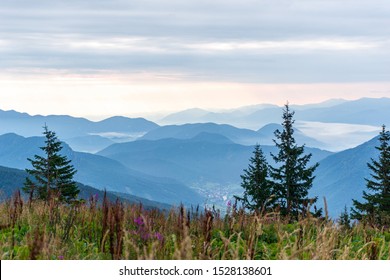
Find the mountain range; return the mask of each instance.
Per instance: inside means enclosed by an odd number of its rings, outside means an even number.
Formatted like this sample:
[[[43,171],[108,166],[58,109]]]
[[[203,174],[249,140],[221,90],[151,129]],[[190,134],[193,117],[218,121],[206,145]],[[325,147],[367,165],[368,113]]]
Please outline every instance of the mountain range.
[[[136,139],[152,129],[159,127],[157,124],[142,118],[130,118],[118,116],[109,118],[101,121],[95,122],[82,118],[78,118],[65,115],[54,115],[44,116],[38,115],[32,116],[26,113],[21,113],[14,111],[6,111],[0,110],[0,134],[11,133],[15,133],[22,136],[28,137],[41,135],[42,131],[42,127],[46,124],[49,128],[55,130],[58,136],[65,141],[69,140],[71,146],[79,151],[91,152],[95,152],[102,149],[115,142],[131,141]]]
[[[70,159],[77,171],[74,179],[82,183],[101,189],[106,189],[111,191],[127,193],[148,199],[177,205],[182,202],[186,204],[197,204],[202,202],[202,197],[185,185],[175,180],[168,178],[156,177],[133,170],[114,160],[101,156],[92,154],[73,151],[68,145],[64,143],[62,153]],[[13,168],[21,169],[32,168],[27,158],[33,158],[34,154],[42,155],[42,151],[38,148],[44,145],[44,137],[30,137],[26,138],[15,134],[5,134],[0,137],[0,165]]]
[[[163,126],[150,131],[138,139],[141,140],[157,140],[170,138],[179,139],[189,139],[194,137],[201,133],[207,133],[218,134],[223,136],[235,143],[249,146],[257,143],[263,145],[273,145],[274,131],[278,129],[281,130],[282,126],[278,124],[269,124],[256,131],[234,127],[230,125],[210,123],[196,123],[194,124],[172,125]],[[321,147],[323,144],[316,140],[307,136],[297,129],[295,129],[296,139],[299,144],[305,144],[310,147]]]
[[[32,116],[26,113],[21,113],[14,111],[0,111],[0,134],[13,133],[27,137],[40,135],[44,124],[56,131],[58,136],[65,141],[76,151],[95,153],[107,147],[113,143],[133,141],[140,138],[147,139],[160,139],[166,137],[173,137],[190,138],[199,132],[220,133],[238,144],[253,145],[257,142],[265,145],[272,144],[273,130],[264,135],[263,127],[272,124],[280,124],[282,108],[278,106],[269,104],[260,104],[217,112],[200,109],[191,109],[169,115],[156,123],[142,118],[130,118],[118,116],[95,122],[84,118],[78,118],[65,115],[61,116],[55,115],[44,116],[38,115]],[[387,113],[390,103],[390,98],[365,98],[351,101],[337,99],[316,104],[300,105],[290,105],[295,112],[296,128],[304,139],[300,142],[308,146],[335,151],[351,148],[374,137],[382,124],[390,124],[390,118]],[[197,131],[191,132],[189,136],[177,136],[178,132],[185,134],[192,129]],[[338,141],[332,141],[332,137],[336,137]],[[182,126],[174,128],[174,125]]]
[[[240,177],[244,168],[248,167],[249,159],[253,151],[253,147],[236,144],[227,138],[217,134],[202,133],[192,139],[181,139],[141,140],[127,143],[115,144],[98,153],[116,160],[131,168],[157,176],[165,175],[178,180],[190,186],[206,185],[211,188],[219,185],[221,189],[231,186],[235,186],[232,191],[239,191]],[[313,154],[312,163],[319,162],[319,166],[315,173],[316,178],[310,195],[319,197],[319,205],[323,207],[323,198],[326,198],[328,205],[328,212],[331,217],[337,217],[347,205],[348,209],[352,206],[352,199],[360,200],[365,186],[365,178],[369,178],[370,174],[367,165],[371,158],[375,158],[379,155],[375,148],[378,144],[378,138],[376,137],[354,148],[337,153],[333,153],[313,148],[306,148],[305,152]],[[272,163],[271,153],[277,153],[275,146],[261,146],[268,162]],[[221,196],[228,194],[230,192],[221,192]]]
[[[241,193],[240,182],[243,169],[247,167],[255,144],[260,144],[268,161],[272,163],[271,153],[276,153],[273,141],[274,131],[281,128],[280,122],[282,110],[279,106],[266,104],[239,108],[222,112],[212,112],[204,110],[188,110],[165,117],[164,121],[178,123],[162,126],[142,118],[113,117],[99,122],[68,116],[33,116],[13,111],[0,111],[0,133],[6,133],[0,136],[0,165],[9,168],[25,169],[30,167],[27,159],[41,153],[39,147],[44,145],[44,139],[40,136],[45,123],[55,132],[63,142],[63,153],[67,156],[78,171],[75,178],[81,184],[91,186],[99,190],[106,189],[121,196],[134,196],[175,206],[180,203],[193,204],[215,203],[221,207],[235,194]],[[312,163],[320,162],[311,194],[319,197],[319,204],[322,204],[322,197],[326,197],[330,216],[335,217],[346,207],[350,207],[352,199],[360,199],[365,186],[365,179],[370,176],[366,163],[377,156],[376,146],[380,125],[389,121],[390,98],[374,99],[365,98],[356,101],[334,100],[325,103],[294,106],[296,123],[295,136],[298,144],[306,144],[305,151],[313,154]],[[0,172],[0,187],[10,193],[6,185],[15,186],[9,181],[1,182],[2,174],[12,174],[3,177],[12,178],[25,177],[24,171]],[[329,152],[323,147],[346,147],[350,148],[341,151]],[[237,127],[232,124],[243,122],[246,126]],[[218,119],[226,123],[210,122]]]
[[[163,176],[165,175],[190,185],[197,184],[204,182],[224,184],[239,184],[242,170],[247,167],[249,158],[251,157],[254,147],[235,143],[223,135],[202,132],[192,138],[187,139],[169,138],[154,140],[140,140],[132,142],[114,144],[98,153],[98,154],[115,160],[130,168],[156,176]],[[307,151],[313,154],[313,162],[319,161],[330,155],[330,152],[321,150],[314,148],[307,148]],[[262,148],[268,160],[271,161],[271,153],[277,154],[277,149],[273,146],[262,145]]]
[[[388,113],[388,109],[390,105],[390,98],[361,98],[361,99],[349,101],[340,99],[331,100],[317,104],[297,105],[291,104],[290,108],[296,112],[295,117],[296,121],[307,121],[331,123],[339,123],[358,124],[378,126],[385,124],[390,124],[390,117]],[[230,124],[239,127],[243,127],[253,129],[258,129],[263,126],[270,123],[279,123],[280,117],[281,107],[273,105],[259,105],[239,108],[225,112],[214,112],[198,109],[197,108],[186,110],[169,115],[159,121],[164,125],[171,124],[197,123],[210,122],[225,124]]]
[[[305,136],[315,140],[315,142],[306,142],[307,146],[336,151],[352,148],[374,137],[382,124],[390,125],[390,117],[388,113],[388,108],[390,108],[390,98],[362,98],[362,99],[350,101],[340,99],[332,100],[316,104],[300,105],[289,105],[295,112],[296,128],[300,130]],[[233,110],[221,112],[214,112],[196,109],[187,110],[169,115],[158,122],[161,124],[168,125],[179,125],[187,123],[198,123],[213,122],[219,124],[227,124],[256,131],[260,128],[271,123],[280,123],[280,119],[282,107],[271,105],[260,105],[254,106],[244,107]]]

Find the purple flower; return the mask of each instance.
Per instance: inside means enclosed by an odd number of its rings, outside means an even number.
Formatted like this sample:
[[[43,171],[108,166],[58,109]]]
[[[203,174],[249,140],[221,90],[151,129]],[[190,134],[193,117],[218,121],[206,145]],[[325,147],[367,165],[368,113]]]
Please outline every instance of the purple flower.
[[[96,194],[93,196],[94,200],[96,200],[97,202],[98,198],[98,194]]]
[[[156,240],[163,241],[164,238],[163,235],[158,232],[154,234],[156,235],[154,236],[158,239]]]
[[[137,219],[134,219],[134,223],[135,223],[139,226],[145,225],[144,224],[144,222],[142,217],[138,217]]]
[[[232,204],[231,200],[229,200],[226,205],[228,206],[226,207],[231,207],[232,205]]]
[[[59,257],[58,255],[58,260],[64,260],[64,256],[60,255]]]

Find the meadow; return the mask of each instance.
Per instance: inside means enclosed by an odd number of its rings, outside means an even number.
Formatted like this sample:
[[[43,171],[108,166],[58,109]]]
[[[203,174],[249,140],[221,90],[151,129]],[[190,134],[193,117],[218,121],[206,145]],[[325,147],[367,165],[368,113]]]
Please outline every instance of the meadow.
[[[119,201],[111,202],[105,198],[99,201],[97,197],[91,197],[88,201],[71,205],[64,205],[55,200],[49,202],[37,201],[25,201],[18,192],[12,198],[0,204],[0,259],[5,260],[33,260],[37,259],[50,260],[109,260],[113,259],[164,260],[182,259],[197,260],[364,260],[390,260],[390,229],[372,227],[362,224],[342,225],[327,218],[315,218],[309,215],[295,222],[289,222],[276,213],[263,214],[259,213],[249,214],[233,205],[229,205],[224,215],[215,209],[185,208],[180,206],[169,211],[162,211],[155,209],[146,209],[140,204],[125,204]]]

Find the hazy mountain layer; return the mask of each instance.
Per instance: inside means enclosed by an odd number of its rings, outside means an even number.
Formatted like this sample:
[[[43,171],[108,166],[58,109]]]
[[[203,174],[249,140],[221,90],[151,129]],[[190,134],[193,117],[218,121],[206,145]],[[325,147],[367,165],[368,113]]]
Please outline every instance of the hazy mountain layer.
[[[176,139],[170,138],[153,141],[149,140],[140,140],[127,143],[115,144],[98,153],[99,154],[113,159],[122,163],[130,168],[156,176],[167,176],[181,181],[188,184],[201,183],[237,184],[240,183],[242,170],[247,167],[249,159],[255,147],[241,145],[234,143],[226,137],[216,134],[202,133],[190,139]],[[330,155],[330,152],[311,148],[305,150],[313,154],[313,161],[319,161]],[[272,162],[270,153],[277,153],[275,146],[262,146],[264,153],[270,162]]]
[[[40,136],[42,133],[42,128],[46,123],[50,129],[54,130],[61,139],[65,140],[70,139],[73,148],[91,152],[101,149],[109,145],[113,141],[118,142],[133,140],[143,135],[147,132],[158,127],[158,125],[152,122],[142,118],[112,117],[98,122],[94,122],[83,118],[79,118],[63,115],[65,116],[56,115],[44,116],[38,115],[32,116],[28,114],[14,111],[4,111],[0,110],[0,134],[9,133],[15,133],[26,137],[35,136]],[[90,138],[90,137],[96,135],[100,136],[112,141],[106,144],[101,140]],[[86,145],[89,140],[90,145]]]
[[[296,128],[300,129],[306,136],[316,141],[304,142],[309,146],[335,151],[339,151],[353,147],[374,137],[382,124],[390,125],[390,116],[388,113],[390,109],[390,98],[363,98],[361,99],[352,101],[340,100],[331,100],[317,104],[297,105],[290,105],[291,109],[295,110]],[[261,127],[273,123],[281,123],[282,106],[256,106],[238,108],[234,110],[222,112],[208,112],[195,110],[188,110],[176,113],[168,116],[162,120],[161,124],[205,123],[212,122],[219,124],[227,124],[242,128],[257,130]],[[193,114],[194,111],[199,114]]]
[[[27,195],[23,193],[22,189],[25,179],[28,175],[26,172],[21,170],[0,166],[0,200],[7,199],[11,197],[15,192],[15,191],[20,190],[22,194],[27,198]],[[156,208],[169,210],[171,207],[170,205],[148,200],[140,197],[134,196],[128,194],[107,192],[107,196],[113,203],[118,197],[122,202],[135,203],[140,203],[146,208]],[[92,195],[101,203],[104,196],[104,191],[79,183],[77,183],[78,187],[80,191],[78,198],[84,199],[88,201]]]
[[[201,133],[205,133],[218,134],[225,137],[235,143],[243,145],[253,145],[257,144],[264,145],[273,145],[274,133],[276,129],[282,129],[281,125],[277,124],[269,124],[256,131],[248,129],[242,129],[229,125],[224,125],[212,123],[198,123],[194,124],[172,125],[163,126],[150,131],[139,139],[144,140],[156,140],[172,138],[179,139],[190,139]],[[324,145],[318,141],[305,135],[297,129],[295,129],[297,143],[301,144],[305,144],[310,147],[320,147]]]
[[[317,104],[297,105],[290,105],[291,109],[296,110],[295,119],[298,121],[306,121],[336,123],[361,124],[379,126],[384,123],[390,124],[390,117],[388,113],[390,106],[390,98],[362,98],[362,99],[350,101],[342,100],[331,100]],[[211,122],[229,124],[239,127],[243,127],[253,129],[258,129],[263,126],[270,123],[280,123],[282,107],[271,105],[257,105],[255,106],[245,107],[239,108],[225,112],[214,112],[197,109],[186,110],[169,115],[162,119],[161,123],[166,124],[200,123]]]
[[[366,188],[366,183],[364,178],[370,178],[370,173],[367,164],[371,158],[377,158],[379,152],[374,148],[380,144],[377,137],[352,149],[347,150],[331,155],[320,162],[320,165],[316,172],[316,178],[314,182],[314,186],[311,193],[319,197],[319,202],[322,204],[324,196],[327,200],[330,214],[335,217],[339,215],[344,210],[344,206],[351,207],[352,205],[352,199],[362,200],[362,193]]]
[[[114,160],[101,156],[85,153],[76,152],[72,151],[68,145],[64,144],[63,154],[67,156],[78,171],[75,176],[76,180],[87,185],[91,185],[97,188],[120,192],[123,192],[153,200],[173,204],[179,204],[180,202],[197,204],[202,202],[203,198],[183,184],[172,179],[155,177],[133,170]],[[31,158],[36,154],[40,154],[43,152],[38,148],[44,145],[44,139],[41,137],[34,137],[26,138],[13,134],[0,135],[0,165],[19,169],[32,168],[26,158]]]

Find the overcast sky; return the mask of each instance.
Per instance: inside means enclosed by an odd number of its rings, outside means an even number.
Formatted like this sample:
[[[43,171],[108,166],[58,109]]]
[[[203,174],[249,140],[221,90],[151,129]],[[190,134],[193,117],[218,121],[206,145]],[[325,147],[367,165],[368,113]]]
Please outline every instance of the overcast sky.
[[[167,111],[196,107],[211,108],[226,108],[261,103],[310,103],[333,98],[355,99],[361,97],[390,97],[390,0],[157,0],[94,0],[89,1],[63,0],[0,0],[0,109],[13,109],[34,114],[68,114],[92,117],[115,115],[136,115],[142,112]]]

